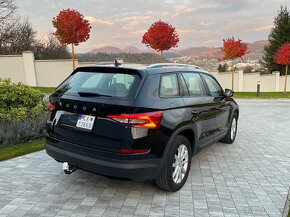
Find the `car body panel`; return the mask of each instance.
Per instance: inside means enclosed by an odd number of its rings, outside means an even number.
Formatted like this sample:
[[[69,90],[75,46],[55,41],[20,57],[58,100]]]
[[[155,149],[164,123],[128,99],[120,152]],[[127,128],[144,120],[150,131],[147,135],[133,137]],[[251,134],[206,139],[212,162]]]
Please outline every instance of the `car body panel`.
[[[233,112],[238,110],[238,106],[232,98],[224,96],[218,100],[208,94],[200,97],[184,96],[185,88],[180,76],[179,72],[207,73],[200,69],[171,67],[167,68],[152,68],[144,67],[131,69],[123,67],[118,68],[110,67],[80,67],[75,70],[72,75],[81,71],[91,72],[102,71],[120,73],[137,73],[141,79],[132,96],[127,98],[105,97],[88,97],[57,91],[50,96],[50,101],[56,108],[51,111],[47,122],[46,151],[52,157],[61,162],[67,162],[74,166],[102,174],[139,180],[155,179],[163,167],[170,149],[170,143],[176,135],[186,132],[191,135],[189,139],[195,154],[199,148],[212,143],[223,137],[227,131]],[[121,123],[108,117],[110,115],[145,113],[158,111],[162,113],[162,118],[157,129],[131,127],[127,124]],[[178,96],[166,97],[160,96],[160,84],[162,75],[176,73],[178,84]],[[95,117],[95,122],[91,131],[83,130],[75,126],[80,115],[89,115]],[[120,153],[121,149],[131,150],[140,149],[149,151],[144,153],[128,154]],[[64,84],[66,80],[59,87]]]

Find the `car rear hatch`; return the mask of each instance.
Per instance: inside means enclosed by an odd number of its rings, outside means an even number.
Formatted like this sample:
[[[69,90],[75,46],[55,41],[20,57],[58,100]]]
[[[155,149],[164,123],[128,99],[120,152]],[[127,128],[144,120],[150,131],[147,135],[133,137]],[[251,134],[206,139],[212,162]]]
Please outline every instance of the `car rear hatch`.
[[[113,115],[134,113],[136,110],[134,107],[134,100],[142,81],[142,75],[136,70],[120,68],[99,67],[91,67],[87,68],[80,68],[58,87],[55,92],[50,97],[49,103],[51,111],[47,126],[48,135],[57,139],[92,148],[108,151],[118,152],[121,147],[128,147],[132,141],[132,136],[131,129],[126,125],[113,119],[107,117]]]

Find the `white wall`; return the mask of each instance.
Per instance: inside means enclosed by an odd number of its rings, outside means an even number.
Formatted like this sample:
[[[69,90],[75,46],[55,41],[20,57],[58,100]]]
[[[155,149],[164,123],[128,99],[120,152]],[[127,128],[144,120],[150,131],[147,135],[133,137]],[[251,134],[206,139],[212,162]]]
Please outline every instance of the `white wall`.
[[[11,78],[13,82],[19,82],[26,83],[26,80],[24,70],[23,59],[22,55],[16,56],[1,56],[0,54],[0,78]]]
[[[274,74],[270,74],[268,75],[261,75],[260,78],[261,91],[264,92],[275,92],[276,90],[276,86],[275,79],[276,75]]]
[[[285,76],[281,76],[280,79],[279,91],[281,92],[284,91],[285,81]],[[290,75],[288,75],[287,82],[287,91],[289,91],[290,89]]]
[[[232,89],[232,73],[228,72],[221,73],[215,72],[210,72],[211,74],[215,76],[215,78],[219,81],[221,85],[224,89],[229,88],[227,89]],[[234,90],[237,91],[238,91],[239,83],[239,73],[235,73],[234,78]]]
[[[92,66],[96,65],[96,62],[78,62],[78,67],[88,66]]]
[[[54,87],[58,86],[61,82],[71,74],[73,70],[72,65],[72,61],[70,60],[36,60],[35,62],[34,60],[36,74],[37,86],[46,87]],[[77,66],[77,61],[76,64]]]
[[[243,87],[243,91],[246,92],[255,92],[257,89],[257,82],[260,81],[260,74],[258,73],[250,73],[245,75],[244,74]],[[261,86],[263,86],[262,83]]]
[[[21,82],[32,86],[55,87],[71,74],[72,70],[72,64],[71,60],[35,60],[32,52],[28,51],[23,53],[23,55],[15,56],[0,56],[0,78],[11,78],[13,82]],[[261,87],[261,91],[266,92],[270,92],[283,91],[284,87],[284,82],[285,76],[279,76],[279,72],[268,75],[262,75],[255,73],[244,74],[240,71],[235,73],[234,80],[234,91],[255,92],[257,88],[257,82],[260,81]],[[221,84],[223,88],[231,88],[231,73],[227,73],[209,72],[214,75]],[[76,66],[91,66],[96,64],[93,62],[78,62],[76,59]],[[288,76],[288,80],[287,91],[290,91],[290,76]]]

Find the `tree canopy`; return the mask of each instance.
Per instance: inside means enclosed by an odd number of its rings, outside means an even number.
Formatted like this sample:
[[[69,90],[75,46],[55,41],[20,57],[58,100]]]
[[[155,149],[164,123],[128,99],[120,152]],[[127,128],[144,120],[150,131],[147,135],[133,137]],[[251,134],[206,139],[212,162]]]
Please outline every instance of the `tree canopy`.
[[[276,63],[274,59],[274,55],[279,47],[283,44],[287,42],[290,42],[290,17],[289,10],[288,12],[286,5],[285,7],[281,6],[280,10],[278,11],[278,15],[275,17],[273,27],[268,37],[269,43],[269,44],[264,47],[264,54],[262,58],[262,62],[265,67],[270,71],[280,71],[282,75],[283,74],[284,74],[283,66],[280,65]]]
[[[84,19],[84,16],[77,11],[73,9],[67,9],[60,11],[61,12],[57,15],[58,16],[53,18],[52,23],[56,30],[54,34],[62,45],[66,45],[71,44],[72,48],[72,57],[73,71],[75,68],[75,61],[74,46],[76,46],[83,42],[87,41],[89,39],[90,35],[91,26],[88,20]]]
[[[34,29],[30,22],[25,18],[20,17],[17,13],[17,8],[13,0],[0,0],[0,55],[20,55],[24,51],[33,51],[35,55],[35,59],[60,59],[69,57],[69,53],[65,47],[60,44],[52,34],[49,34],[48,37],[40,37]]]
[[[284,65],[290,65],[290,42],[286,42],[288,43],[284,43],[280,48],[279,47],[276,53],[274,55],[274,59],[277,64]]]
[[[14,0],[0,0],[0,24],[2,23],[13,14],[17,7],[16,6],[14,2]]]
[[[90,31],[91,27],[89,21],[85,19],[84,18],[82,14],[81,14],[77,11],[73,9],[67,9],[60,11],[56,18],[55,16],[52,21],[53,25],[56,29],[55,33],[54,34],[60,42],[60,43],[65,45],[72,44],[76,46],[80,44],[78,43],[84,42],[88,40],[90,36]]]
[[[229,38],[223,39],[223,46],[221,49],[223,53],[223,57],[221,57],[221,60],[232,60],[237,58],[241,58],[248,52],[248,48],[247,44],[242,42],[240,39],[236,39],[233,37]]]
[[[279,64],[280,65],[286,65],[285,76],[284,94],[286,94],[287,89],[287,85],[288,69],[288,65],[290,65],[290,42],[286,42],[288,43],[284,43],[277,51],[274,55],[274,59],[275,63]]]
[[[161,52],[162,57],[163,55],[163,51],[168,50],[173,47],[177,47],[179,42],[179,37],[174,27],[171,25],[167,23],[160,20],[151,25],[149,29],[145,33],[142,38],[142,43],[146,45],[148,47],[150,47],[158,52]]]
[[[228,68],[228,66],[225,62],[225,64],[221,65],[223,64],[219,64],[218,69],[217,67],[218,71],[219,72],[227,72]]]

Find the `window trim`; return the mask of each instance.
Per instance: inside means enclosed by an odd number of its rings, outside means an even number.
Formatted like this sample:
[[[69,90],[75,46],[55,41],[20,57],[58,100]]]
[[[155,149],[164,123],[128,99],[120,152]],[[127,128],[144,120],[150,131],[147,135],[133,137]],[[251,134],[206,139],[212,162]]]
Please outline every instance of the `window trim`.
[[[177,72],[171,72],[169,73],[165,73],[161,74],[159,84],[159,88],[158,93],[159,97],[164,99],[171,98],[179,98],[181,97],[180,92],[181,92],[180,89],[179,81],[178,79]],[[162,96],[161,93],[161,84],[163,76],[167,76],[170,75],[175,75],[177,83],[177,90],[178,92],[176,96]]]
[[[178,72],[177,75],[179,81],[180,91],[180,95],[181,97],[185,97],[190,96],[189,93],[186,83],[182,75],[182,72]]]

